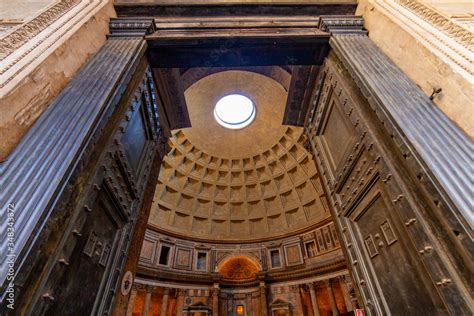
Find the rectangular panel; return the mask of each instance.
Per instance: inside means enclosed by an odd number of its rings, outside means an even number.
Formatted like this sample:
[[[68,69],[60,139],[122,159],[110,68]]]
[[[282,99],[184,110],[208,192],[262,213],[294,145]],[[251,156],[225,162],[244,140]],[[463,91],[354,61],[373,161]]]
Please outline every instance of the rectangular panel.
[[[303,258],[300,245],[299,243],[295,244],[289,245],[284,245],[285,255],[286,262],[287,266],[292,266],[300,264],[304,263],[303,262]]]
[[[175,268],[180,269],[182,269],[191,270],[192,260],[192,250],[188,248],[183,248],[178,246],[176,247],[175,262]]]

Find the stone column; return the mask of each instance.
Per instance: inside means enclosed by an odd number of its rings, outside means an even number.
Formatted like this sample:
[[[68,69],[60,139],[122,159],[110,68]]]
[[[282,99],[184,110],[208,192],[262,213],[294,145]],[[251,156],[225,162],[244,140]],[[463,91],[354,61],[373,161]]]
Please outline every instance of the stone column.
[[[137,286],[134,284],[133,283],[132,287],[128,303],[127,307],[126,316],[131,316],[133,312],[134,307],[137,294]]]
[[[252,316],[254,314],[252,304],[252,295],[253,294],[250,293],[246,294],[246,316]]]
[[[146,288],[146,292],[144,304],[142,312],[142,316],[148,316],[149,312],[150,305],[152,292],[153,292],[153,287],[151,286],[147,286]]]
[[[177,301],[176,305],[177,313],[176,311],[176,316],[183,316],[184,298],[184,294],[185,294],[184,290],[180,289],[177,289],[178,293]]]
[[[233,315],[233,294],[227,294],[227,315]]]
[[[260,283],[260,292],[261,308],[261,312],[262,316],[267,316],[268,314],[267,300],[266,293],[266,288],[265,283],[266,282],[262,281]]]
[[[349,292],[349,283],[350,281],[348,280],[349,276],[348,275],[344,275],[339,278],[339,282],[341,287],[345,303],[347,311],[351,311],[354,310],[353,302],[352,301]]]
[[[325,280],[325,282],[329,295],[330,302],[333,315],[334,316],[339,316],[339,312],[337,308],[336,300],[334,294],[334,292],[332,286],[332,282],[329,278],[329,280]]]
[[[313,315],[316,316],[320,316],[318,302],[317,304],[317,299],[315,290],[314,285],[315,284],[311,283],[307,285],[310,291],[311,303],[312,303]]]
[[[219,288],[219,284],[215,283],[214,285],[212,303],[212,315],[214,316],[218,316],[219,312],[219,294],[220,290]]]
[[[303,303],[301,298],[300,287],[299,285],[291,285],[290,287],[289,285],[289,290],[292,294],[293,298],[293,302],[294,306],[293,313],[296,315],[303,315]]]
[[[163,291],[163,296],[162,303],[161,307],[160,316],[165,316],[167,315],[167,311],[169,295],[169,288],[164,288]]]

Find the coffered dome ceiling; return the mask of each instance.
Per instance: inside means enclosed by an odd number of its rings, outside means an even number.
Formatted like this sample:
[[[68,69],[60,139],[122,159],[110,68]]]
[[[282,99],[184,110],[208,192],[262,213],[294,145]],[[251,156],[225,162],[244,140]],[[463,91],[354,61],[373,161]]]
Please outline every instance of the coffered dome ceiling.
[[[245,71],[224,71],[203,78],[187,89],[185,94],[192,127],[174,131],[170,141],[171,148],[162,165],[148,224],[170,233],[211,240],[247,240],[276,237],[298,231],[326,219],[329,214],[321,184],[313,160],[304,147],[303,128],[281,125],[286,102],[287,92],[279,83],[265,76]],[[247,127],[237,130],[226,129],[216,122],[213,115],[214,106],[219,98],[232,93],[240,93],[250,98],[256,105],[256,119]]]

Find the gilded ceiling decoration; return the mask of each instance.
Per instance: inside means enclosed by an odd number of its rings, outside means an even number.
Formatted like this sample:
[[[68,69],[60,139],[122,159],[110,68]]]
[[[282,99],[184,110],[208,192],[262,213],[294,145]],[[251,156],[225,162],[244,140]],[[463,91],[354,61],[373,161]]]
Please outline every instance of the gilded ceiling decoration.
[[[229,259],[225,262],[219,270],[219,274],[223,279],[232,280],[251,280],[256,278],[256,274],[259,270],[257,266],[253,262],[247,258],[242,256],[237,256]]]
[[[162,165],[148,224],[166,232],[197,238],[241,241],[275,237],[296,232],[326,219],[330,216],[318,174],[311,156],[304,147],[303,128],[281,125],[287,93],[276,81],[258,74],[240,71],[227,71],[203,78],[189,88],[186,94],[192,127],[173,131],[169,144],[171,148]],[[256,104],[256,117],[250,125],[240,130],[225,129],[216,122],[212,113],[215,100],[229,92],[241,93],[251,98]],[[238,90],[230,90],[233,81]]]

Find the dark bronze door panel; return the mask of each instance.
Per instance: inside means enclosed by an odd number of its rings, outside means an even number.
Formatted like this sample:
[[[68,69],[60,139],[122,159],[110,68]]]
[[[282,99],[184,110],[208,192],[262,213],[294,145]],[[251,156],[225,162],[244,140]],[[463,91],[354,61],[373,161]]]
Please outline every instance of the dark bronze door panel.
[[[118,236],[122,225],[116,214],[117,210],[115,209],[106,192],[102,190],[97,199],[84,224],[82,234],[75,247],[71,256],[68,268],[68,272],[64,274],[58,286],[58,292],[57,302],[46,312],[56,315],[87,315],[91,314],[101,283],[97,280],[103,280],[108,264],[109,259],[114,257],[117,248]]]

